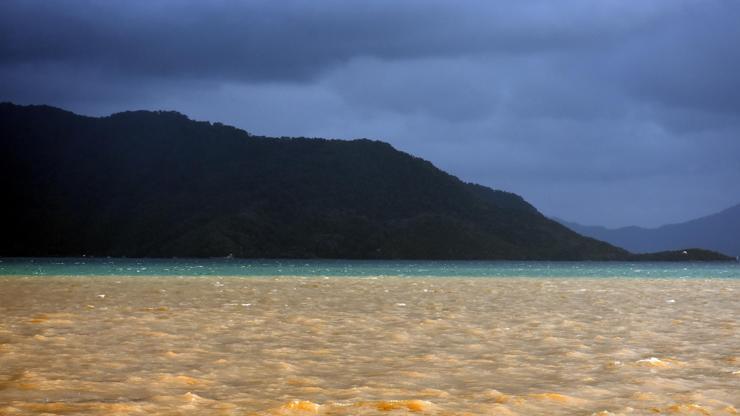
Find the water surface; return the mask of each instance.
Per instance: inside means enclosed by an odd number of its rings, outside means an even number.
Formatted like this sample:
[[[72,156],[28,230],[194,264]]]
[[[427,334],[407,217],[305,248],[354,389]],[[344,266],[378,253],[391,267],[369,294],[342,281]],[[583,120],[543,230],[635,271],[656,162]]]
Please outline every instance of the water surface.
[[[307,263],[316,273],[299,275],[299,261],[283,272],[251,277],[207,274],[245,265],[238,262],[123,261],[73,260],[68,273],[58,273],[61,268],[4,259],[0,279],[0,414],[160,415],[390,415],[413,414],[448,415],[732,415],[740,406],[740,278],[716,265],[619,264],[616,271],[593,272],[600,264],[504,263],[516,276],[548,272],[550,277],[494,277],[490,263],[445,263],[458,270],[489,270],[485,276],[452,275],[449,271],[427,270],[431,263],[405,262],[374,264],[329,262]],[[172,269],[170,276],[115,272],[87,275],[76,267],[108,268]],[[677,276],[615,278],[637,267],[654,273],[681,269]],[[202,265],[202,275],[177,275]],[[343,268],[353,273],[330,274]],[[356,273],[360,269],[386,273]],[[566,277],[569,266],[575,277]],[[593,277],[580,273],[588,268]]]
[[[0,275],[99,275],[214,276],[382,276],[451,277],[583,277],[680,278],[740,278],[740,262],[594,262],[496,261],[375,261],[347,260],[253,260],[231,259],[130,259],[80,258],[0,258]]]

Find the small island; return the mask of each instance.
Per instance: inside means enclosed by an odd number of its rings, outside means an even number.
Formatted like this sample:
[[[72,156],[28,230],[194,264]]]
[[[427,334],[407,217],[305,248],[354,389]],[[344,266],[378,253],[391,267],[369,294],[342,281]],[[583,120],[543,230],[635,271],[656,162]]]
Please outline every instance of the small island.
[[[636,261],[738,261],[735,257],[728,256],[717,252],[703,249],[691,248],[692,249],[669,251],[665,251],[653,253],[639,254],[634,255]]]

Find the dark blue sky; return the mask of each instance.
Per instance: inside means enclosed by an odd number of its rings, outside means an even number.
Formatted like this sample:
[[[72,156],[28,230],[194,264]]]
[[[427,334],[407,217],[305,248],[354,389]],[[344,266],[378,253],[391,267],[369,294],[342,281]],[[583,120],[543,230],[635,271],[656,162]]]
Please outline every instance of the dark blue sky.
[[[740,202],[740,2],[732,0],[598,1],[314,1],[6,1],[0,2],[0,100],[23,104],[46,103],[91,116],[132,109],[173,109],[197,119],[225,122],[257,134],[379,139],[430,161],[462,179],[521,194],[546,214],[587,224],[656,226],[709,214]]]

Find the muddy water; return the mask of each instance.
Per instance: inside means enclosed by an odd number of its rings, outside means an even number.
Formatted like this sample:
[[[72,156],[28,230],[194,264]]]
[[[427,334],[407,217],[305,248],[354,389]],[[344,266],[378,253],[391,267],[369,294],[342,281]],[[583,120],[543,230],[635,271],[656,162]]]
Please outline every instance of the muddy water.
[[[108,277],[40,277],[0,276],[0,415],[68,414],[93,415],[159,414],[164,415],[360,415],[364,414],[503,415],[734,415],[740,407],[740,280],[558,279],[366,278]]]

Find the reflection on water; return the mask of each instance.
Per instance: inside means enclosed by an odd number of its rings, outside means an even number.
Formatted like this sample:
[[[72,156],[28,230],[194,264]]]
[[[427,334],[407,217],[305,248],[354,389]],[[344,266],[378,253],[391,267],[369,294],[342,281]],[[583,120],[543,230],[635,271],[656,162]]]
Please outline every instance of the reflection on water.
[[[326,278],[150,277],[14,277],[0,277],[0,414],[94,414],[293,415],[424,414],[447,415],[646,415],[651,414],[732,415],[740,409],[740,281],[731,279],[693,280],[599,279]]]

